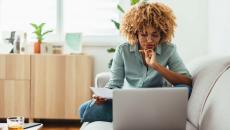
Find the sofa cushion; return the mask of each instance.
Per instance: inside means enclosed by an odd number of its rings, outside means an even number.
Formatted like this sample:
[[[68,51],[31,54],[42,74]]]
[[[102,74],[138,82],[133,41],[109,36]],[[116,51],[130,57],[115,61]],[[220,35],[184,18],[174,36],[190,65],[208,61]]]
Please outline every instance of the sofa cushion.
[[[106,86],[107,83],[111,77],[111,73],[109,72],[102,72],[98,74],[97,74],[95,78],[95,87],[101,88]]]
[[[186,130],[199,130],[189,122],[187,120],[186,125]]]
[[[84,122],[81,126],[80,130],[85,130],[85,127],[91,123],[88,122]]]
[[[111,122],[95,121],[97,122],[87,123],[88,124],[84,123],[80,129],[81,130],[113,130],[113,126]]]
[[[225,56],[225,57],[214,58],[210,60],[205,60],[201,61],[201,64],[196,67],[198,68],[193,68],[194,71],[192,72],[193,78],[193,90],[192,94],[188,103],[188,121],[198,128],[199,124],[199,120],[206,101],[208,97],[219,76],[223,74],[223,73],[229,65],[230,63],[230,58],[229,56]]]
[[[199,124],[199,129],[202,130],[230,130],[230,86],[230,67],[229,65],[229,69],[222,74],[217,81],[210,94],[207,100],[203,110],[201,116]]]

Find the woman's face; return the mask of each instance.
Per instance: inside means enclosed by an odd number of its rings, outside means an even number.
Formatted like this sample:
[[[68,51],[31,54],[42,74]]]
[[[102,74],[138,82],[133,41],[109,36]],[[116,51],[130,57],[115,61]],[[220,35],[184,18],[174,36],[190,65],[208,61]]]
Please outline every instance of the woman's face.
[[[141,48],[139,49],[155,49],[156,45],[160,42],[161,36],[160,37],[160,32],[153,27],[151,26],[147,26],[145,30],[146,31],[139,31],[138,34],[138,38],[140,45]]]

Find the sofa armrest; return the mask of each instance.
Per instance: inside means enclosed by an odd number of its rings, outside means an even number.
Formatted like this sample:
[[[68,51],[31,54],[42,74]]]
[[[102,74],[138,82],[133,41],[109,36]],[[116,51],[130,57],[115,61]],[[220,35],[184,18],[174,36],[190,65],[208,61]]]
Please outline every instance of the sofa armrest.
[[[95,78],[95,87],[100,88],[106,87],[105,86],[108,82],[111,77],[111,73],[109,72],[102,72],[98,74],[97,74]]]

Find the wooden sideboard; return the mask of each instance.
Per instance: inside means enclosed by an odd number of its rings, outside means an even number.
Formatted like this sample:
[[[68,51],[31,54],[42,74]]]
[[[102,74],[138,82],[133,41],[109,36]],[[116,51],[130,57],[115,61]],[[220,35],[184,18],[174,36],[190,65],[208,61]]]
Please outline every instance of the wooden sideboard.
[[[21,115],[25,117],[30,117],[30,87],[31,89],[30,82],[30,56],[28,55],[0,55],[0,117],[7,117],[15,115]]]
[[[19,115],[27,118],[34,119],[79,119],[79,115],[77,111],[80,104],[89,99],[91,94],[89,89],[92,85],[93,77],[93,61],[91,57],[86,55],[45,55],[41,54],[35,55],[24,55],[11,54],[7,55],[0,55],[0,118],[6,118],[6,117]]]

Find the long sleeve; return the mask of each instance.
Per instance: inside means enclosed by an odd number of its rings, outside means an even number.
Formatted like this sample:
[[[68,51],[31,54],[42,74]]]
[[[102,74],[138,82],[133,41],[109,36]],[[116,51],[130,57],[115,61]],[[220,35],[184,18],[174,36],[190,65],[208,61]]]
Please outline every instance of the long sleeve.
[[[181,74],[191,78],[191,76],[189,72],[183,62],[181,58],[177,52],[176,47],[175,45],[174,48],[174,49],[170,57],[169,58],[167,65],[168,65],[169,69],[173,71]]]
[[[106,87],[109,88],[113,89],[114,88],[121,88],[123,86],[124,82],[125,73],[124,66],[124,60],[122,54],[122,50],[121,46],[118,46],[116,49],[113,59],[113,62],[111,68],[111,78],[107,84]]]

